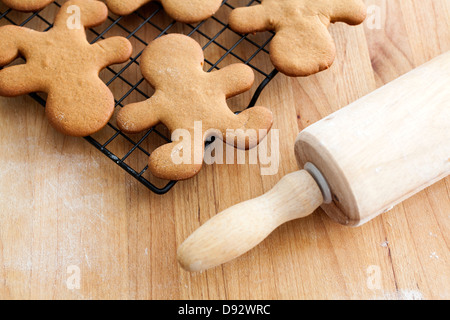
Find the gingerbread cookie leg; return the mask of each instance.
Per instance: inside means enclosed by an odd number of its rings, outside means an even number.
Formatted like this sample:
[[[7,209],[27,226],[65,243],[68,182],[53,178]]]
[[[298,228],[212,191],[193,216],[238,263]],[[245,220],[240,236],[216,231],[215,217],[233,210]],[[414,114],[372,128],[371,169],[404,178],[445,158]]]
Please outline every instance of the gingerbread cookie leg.
[[[254,107],[242,112],[237,116],[231,111],[227,113],[227,118],[222,121],[228,128],[223,128],[224,140],[227,143],[236,147],[241,147],[236,141],[246,141],[244,146],[246,149],[255,147],[266,134],[260,135],[258,130],[263,129],[269,131],[272,125],[273,119],[272,113],[268,109],[261,107]],[[228,98],[232,97],[247,91],[252,87],[254,80],[254,74],[251,68],[243,64],[233,64],[211,73],[209,75],[214,83],[220,84],[221,88]],[[227,136],[226,134],[226,130],[232,130],[234,134]],[[224,110],[228,109],[225,105]]]
[[[267,108],[255,106],[255,107],[245,110],[238,115],[232,114],[233,118],[228,121],[227,128],[223,128],[224,136],[224,140],[227,144],[232,145],[237,148],[250,149],[258,145],[259,142],[265,137],[272,126],[273,122],[273,117],[271,111]]]
[[[149,168],[153,175],[161,179],[170,180],[183,180],[188,179],[196,175],[201,170],[203,163],[204,149],[203,145],[194,149],[195,142],[194,139],[194,132],[191,133],[190,149],[181,141],[174,142],[164,145],[153,151],[149,159]],[[180,163],[178,160],[183,158],[183,152],[190,152],[190,161],[184,161]],[[194,155],[196,151],[198,155]]]
[[[2,2],[10,8],[15,10],[27,12],[36,11],[42,9],[52,2],[54,2],[54,0],[1,0]]]
[[[328,69],[332,64],[335,58],[336,50],[332,38],[325,25],[319,21],[319,16],[309,18],[305,21],[298,21],[297,24],[290,27],[286,27],[277,32],[271,43],[270,48],[271,55],[270,56],[272,62],[279,71],[289,76],[306,76]],[[298,32],[298,30],[308,30],[303,32]],[[312,33],[315,37],[310,37]],[[316,21],[308,21],[310,20],[318,20]]]
[[[358,25],[362,23],[365,19],[367,15],[367,11],[364,5],[361,4],[361,0],[353,0],[352,3],[336,3],[336,7],[333,8],[330,17],[332,23],[339,22],[344,22],[350,25]]]
[[[106,0],[106,3],[109,8],[114,14],[121,15],[125,16],[130,14],[137,10],[137,9],[153,0],[134,0],[130,1],[120,0]]]
[[[107,124],[114,111],[114,98],[111,92],[105,84],[98,78],[83,78],[74,76],[69,78],[62,78],[60,82],[54,84],[54,87],[49,88],[49,93],[46,105],[46,114],[52,126],[61,132],[71,136],[82,137],[90,135],[97,132]]]
[[[162,5],[169,16],[178,21],[186,23],[196,23],[211,17],[220,7],[222,0],[127,0],[106,0],[107,5],[112,12],[118,15],[129,15],[144,5],[152,1],[159,1]]]
[[[160,0],[167,14],[176,20],[185,23],[194,23],[202,21],[207,19],[213,15],[220,7],[222,0],[188,0],[190,1],[182,0]]]
[[[264,7],[261,5],[256,5],[256,6],[237,8],[232,11],[229,17],[229,23],[232,29],[239,33],[248,34],[246,33],[261,32],[270,29],[270,21]]]

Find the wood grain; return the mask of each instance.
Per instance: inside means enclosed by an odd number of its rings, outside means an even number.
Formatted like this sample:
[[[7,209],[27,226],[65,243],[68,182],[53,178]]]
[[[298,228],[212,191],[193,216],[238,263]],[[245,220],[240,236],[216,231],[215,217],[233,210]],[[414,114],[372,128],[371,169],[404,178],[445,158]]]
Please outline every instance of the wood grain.
[[[257,248],[233,262],[203,273],[187,273],[176,263],[176,249],[191,233],[215,214],[239,202],[256,197],[271,189],[283,175],[298,169],[292,146],[298,131],[438,55],[450,49],[450,3],[446,0],[367,0],[368,6],[376,4],[381,12],[380,28],[370,29],[371,25],[355,27],[337,23],[330,28],[338,49],[336,62],[330,70],[311,77],[296,79],[278,75],[263,93],[258,103],[274,111],[274,128],[279,129],[281,160],[278,175],[261,177],[259,165],[208,165],[196,178],[177,184],[169,194],[162,196],[152,194],[82,139],[63,137],[49,126],[41,107],[28,97],[0,99],[0,298],[5,299],[106,299],[409,299],[450,299],[449,283],[450,178],[445,179],[360,228],[347,228],[334,223],[323,212],[282,226]],[[70,290],[66,285],[71,265],[80,268],[81,288]],[[246,103],[249,97],[245,95],[232,101],[236,105]]]

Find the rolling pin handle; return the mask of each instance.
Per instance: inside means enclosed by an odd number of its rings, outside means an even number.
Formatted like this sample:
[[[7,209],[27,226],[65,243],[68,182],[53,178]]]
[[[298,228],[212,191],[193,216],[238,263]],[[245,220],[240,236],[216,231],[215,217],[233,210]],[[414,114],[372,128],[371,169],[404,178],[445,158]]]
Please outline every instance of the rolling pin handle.
[[[289,221],[307,216],[316,210],[323,202],[323,195],[317,183],[310,173],[305,170],[301,170],[287,175],[270,191],[259,197],[236,205],[220,213],[208,221],[190,236],[180,247],[178,251],[178,260],[183,268],[189,271],[202,271],[219,265],[234,259],[250,250],[262,241],[279,226]]]

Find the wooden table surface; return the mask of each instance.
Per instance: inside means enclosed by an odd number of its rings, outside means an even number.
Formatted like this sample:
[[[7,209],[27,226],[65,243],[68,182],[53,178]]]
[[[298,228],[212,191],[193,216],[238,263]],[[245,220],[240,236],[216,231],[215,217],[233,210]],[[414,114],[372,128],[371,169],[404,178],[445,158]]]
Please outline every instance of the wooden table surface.
[[[197,177],[177,184],[167,195],[159,196],[152,193],[82,139],[62,136],[49,126],[42,107],[29,97],[0,98],[0,299],[351,299],[450,299],[450,256],[448,247],[450,230],[450,178],[441,181],[360,228],[347,228],[334,223],[320,210],[310,217],[285,224],[253,251],[226,265],[201,273],[191,274],[182,270],[176,262],[176,248],[199,226],[217,213],[236,203],[258,196],[272,188],[284,174],[297,170],[292,146],[298,131],[438,55],[450,49],[450,0],[375,0],[366,2],[371,10],[365,25],[352,27],[340,23],[329,27],[337,46],[337,59],[331,69],[314,76],[296,79],[278,75],[263,93],[258,103],[272,109],[275,118],[274,129],[279,129],[281,158],[278,175],[260,176],[260,165],[207,165]]]

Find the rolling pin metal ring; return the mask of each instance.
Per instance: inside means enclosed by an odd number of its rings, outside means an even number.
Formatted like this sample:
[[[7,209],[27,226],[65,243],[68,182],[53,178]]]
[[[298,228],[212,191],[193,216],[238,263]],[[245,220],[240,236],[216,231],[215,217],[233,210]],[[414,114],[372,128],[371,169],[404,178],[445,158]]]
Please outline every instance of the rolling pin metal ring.
[[[314,179],[318,185],[322,194],[324,199],[323,203],[328,204],[332,203],[332,195],[330,187],[328,183],[323,175],[317,167],[313,164],[309,162],[305,164],[304,168]]]

